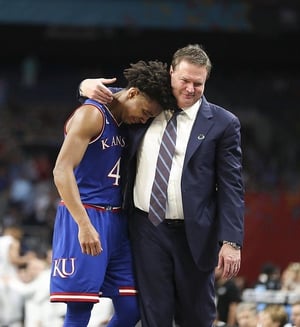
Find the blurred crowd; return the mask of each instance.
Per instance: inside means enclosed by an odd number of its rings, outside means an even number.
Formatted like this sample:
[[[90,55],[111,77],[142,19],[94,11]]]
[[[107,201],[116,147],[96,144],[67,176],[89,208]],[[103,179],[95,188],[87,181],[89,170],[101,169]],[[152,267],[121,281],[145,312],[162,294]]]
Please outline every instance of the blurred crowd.
[[[64,303],[49,303],[49,283],[51,256],[51,247],[24,249],[22,243],[24,236],[23,228],[18,225],[12,225],[4,228],[0,236],[0,327],[62,327],[66,308]],[[218,318],[214,326],[239,327],[300,327],[300,261],[298,262],[291,262],[283,269],[272,263],[267,263],[263,265],[255,283],[249,286],[245,284],[244,276],[238,276],[233,279],[223,279],[216,268],[215,282],[216,294],[216,302]],[[103,298],[94,307],[88,327],[105,327],[113,315],[113,308],[111,300]]]
[[[291,262],[283,269],[272,263],[266,263],[261,267],[261,271],[257,278],[256,282],[250,287],[245,285],[243,277],[239,276],[231,280],[225,280],[216,274],[216,282],[215,284],[217,297],[218,321],[216,321],[216,326],[238,327],[285,327],[300,326],[300,262]]]
[[[24,235],[23,228],[18,225],[12,225],[4,228],[0,236],[0,327],[62,327],[66,308],[65,303],[50,303],[49,298],[49,285],[52,254],[51,247],[37,249],[39,248],[23,249],[22,244]],[[108,299],[102,298],[99,304],[95,304],[88,327],[101,327],[106,325],[113,313],[112,302]]]

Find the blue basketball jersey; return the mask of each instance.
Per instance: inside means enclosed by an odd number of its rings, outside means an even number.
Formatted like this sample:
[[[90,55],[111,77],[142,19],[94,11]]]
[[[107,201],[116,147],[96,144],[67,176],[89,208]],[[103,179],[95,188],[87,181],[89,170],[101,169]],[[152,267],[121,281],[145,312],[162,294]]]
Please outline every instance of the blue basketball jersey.
[[[68,210],[62,202],[58,207],[55,220],[52,247],[53,251],[50,284],[50,302],[99,302],[99,295],[114,297],[119,296],[135,296],[136,292],[133,271],[132,257],[128,235],[127,218],[120,208],[122,203],[120,168],[120,163],[122,151],[125,146],[125,135],[106,106],[92,100],[86,100],[85,103],[97,107],[104,117],[104,126],[98,137],[91,140],[81,161],[74,171],[82,203],[86,209],[91,222],[99,234],[103,251],[99,256],[93,256],[82,253],[78,237],[78,226]]]
[[[93,100],[87,99],[85,103],[96,107],[100,110],[104,117],[104,127],[99,136],[90,142],[83,158],[74,172],[82,201],[84,203],[99,205],[104,205],[121,206],[122,200],[120,181],[120,174],[121,154],[122,150],[125,146],[125,136],[118,124],[106,106],[99,103]]]

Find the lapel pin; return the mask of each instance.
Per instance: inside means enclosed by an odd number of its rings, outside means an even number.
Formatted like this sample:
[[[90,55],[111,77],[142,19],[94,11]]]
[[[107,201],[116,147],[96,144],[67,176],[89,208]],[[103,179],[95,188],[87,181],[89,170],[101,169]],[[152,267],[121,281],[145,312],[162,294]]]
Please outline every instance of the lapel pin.
[[[206,137],[205,136],[204,134],[199,134],[197,138],[199,139],[197,140],[202,140]]]

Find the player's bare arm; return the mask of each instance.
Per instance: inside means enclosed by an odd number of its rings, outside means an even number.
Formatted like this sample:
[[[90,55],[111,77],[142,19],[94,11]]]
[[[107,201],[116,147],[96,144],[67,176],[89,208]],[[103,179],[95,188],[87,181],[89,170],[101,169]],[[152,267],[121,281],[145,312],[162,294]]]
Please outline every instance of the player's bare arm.
[[[91,255],[99,255],[102,249],[99,235],[91,223],[86,211],[81,202],[79,191],[74,174],[74,170],[83,157],[90,140],[101,132],[103,125],[103,117],[99,110],[92,106],[83,105],[82,107],[78,108],[68,122],[66,129],[67,133],[60,151],[57,158],[55,166],[53,171],[55,184],[61,197],[72,216],[78,225],[79,230],[78,237],[81,247],[83,253]]]

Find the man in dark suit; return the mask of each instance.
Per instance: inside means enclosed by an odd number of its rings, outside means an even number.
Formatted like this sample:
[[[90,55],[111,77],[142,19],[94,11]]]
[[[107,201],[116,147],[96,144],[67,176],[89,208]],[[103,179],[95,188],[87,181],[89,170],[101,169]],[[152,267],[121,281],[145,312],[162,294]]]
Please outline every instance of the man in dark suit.
[[[177,138],[167,193],[166,219],[156,226],[148,219],[151,191],[155,173],[156,161],[163,132],[170,116],[163,112],[148,124],[135,126],[129,130],[130,144],[125,158],[128,180],[125,192],[125,203],[130,213],[130,234],[134,257],[137,281],[140,297],[140,305],[143,327],[170,327],[174,318],[179,327],[211,327],[216,317],[214,281],[214,270],[216,266],[222,270],[222,278],[233,278],[240,270],[241,250],[244,234],[244,188],[242,178],[242,159],[240,129],[240,123],[237,117],[226,109],[207,101],[204,95],[205,84],[211,71],[211,62],[206,52],[198,45],[188,45],[174,52],[170,70],[173,93],[182,112],[177,115]],[[114,80],[97,79],[83,81],[81,88],[83,94],[103,102],[110,101],[113,94],[103,85]]]

